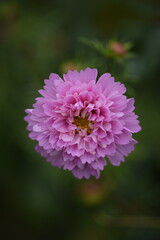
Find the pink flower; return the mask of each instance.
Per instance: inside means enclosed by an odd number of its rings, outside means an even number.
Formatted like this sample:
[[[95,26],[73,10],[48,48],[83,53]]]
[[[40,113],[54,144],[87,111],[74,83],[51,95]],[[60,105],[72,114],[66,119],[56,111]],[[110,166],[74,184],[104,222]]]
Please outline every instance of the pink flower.
[[[108,73],[103,74],[96,83],[97,74],[97,70],[88,68],[83,71],[68,71],[63,80],[56,74],[50,74],[49,79],[44,81],[45,83],[44,89],[38,91],[43,97],[36,98],[36,102],[31,109],[26,110],[27,115],[25,119],[28,123],[27,129],[30,131],[29,137],[34,140],[38,140],[38,144],[35,149],[54,166],[70,170],[78,178],[88,178],[92,175],[98,178],[106,163],[105,157],[107,157],[113,165],[120,165],[134,148],[136,141],[132,138],[132,134],[141,130],[139,125],[138,116],[133,112],[134,108],[134,98],[129,99],[124,95],[126,88],[119,82],[114,82],[114,78]]]

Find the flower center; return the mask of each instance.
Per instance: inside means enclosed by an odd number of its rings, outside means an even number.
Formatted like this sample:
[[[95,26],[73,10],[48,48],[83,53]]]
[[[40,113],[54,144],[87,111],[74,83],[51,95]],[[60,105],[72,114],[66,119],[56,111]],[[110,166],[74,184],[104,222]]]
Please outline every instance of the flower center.
[[[91,133],[91,128],[89,126],[90,123],[92,123],[92,121],[89,121],[87,117],[84,118],[77,116],[75,117],[74,118],[74,122],[73,122],[76,126],[81,128],[82,129],[86,129],[87,133]]]

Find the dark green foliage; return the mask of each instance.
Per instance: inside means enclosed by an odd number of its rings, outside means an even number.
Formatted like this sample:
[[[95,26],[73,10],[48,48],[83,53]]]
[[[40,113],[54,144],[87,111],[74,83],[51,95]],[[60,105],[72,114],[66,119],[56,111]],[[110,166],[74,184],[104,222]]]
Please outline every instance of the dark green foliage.
[[[159,139],[160,131],[160,103],[159,99],[160,79],[160,51],[159,2],[151,0],[146,1],[140,0],[131,1],[121,0],[78,1],[50,0],[41,1],[35,0],[0,1],[0,58],[1,92],[0,96],[1,126],[1,198],[2,220],[3,228],[1,232],[2,239],[13,240],[23,239],[46,240],[59,239],[80,240],[84,239],[91,240],[119,239],[128,240],[156,240],[160,239],[160,196],[159,192],[160,184],[160,143]],[[78,68],[95,67],[99,69],[100,74],[109,71],[119,80],[127,86],[127,95],[135,97],[136,112],[141,120],[142,131],[134,137],[139,141],[135,150],[120,167],[114,167],[108,164],[99,180],[84,180],[80,181],[74,178],[71,173],[54,168],[34,151],[35,143],[30,140],[27,135],[24,109],[30,108],[38,94],[37,90],[43,86],[43,80],[52,72],[62,74],[68,64]],[[105,44],[112,39],[125,43],[133,42],[131,51],[135,56],[118,61],[105,55]]]

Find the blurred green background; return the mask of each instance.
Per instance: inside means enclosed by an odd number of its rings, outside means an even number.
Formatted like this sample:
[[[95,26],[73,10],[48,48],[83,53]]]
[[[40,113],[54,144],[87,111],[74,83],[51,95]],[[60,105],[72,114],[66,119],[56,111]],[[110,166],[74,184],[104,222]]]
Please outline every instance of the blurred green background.
[[[121,0],[91,0],[85,1],[45,0],[20,0],[14,1],[0,0],[0,67],[1,83],[0,92],[1,130],[1,204],[2,222],[1,239],[30,239],[49,240],[56,239],[79,240],[84,239],[91,240],[118,239],[141,240],[160,239],[160,131],[160,103],[159,99],[160,83],[160,14],[160,2],[155,0],[137,0],[133,1]],[[35,142],[31,141],[26,130],[26,124],[23,119],[25,115],[24,109],[30,108],[38,94],[37,90],[42,87],[43,81],[52,71],[61,75],[68,68],[95,67],[99,69],[101,73],[108,71],[108,60],[97,51],[79,41],[80,36],[92,40],[98,39],[104,44],[111,39],[123,42],[131,41],[133,45],[131,50],[136,56],[118,63],[111,60],[110,72],[128,86],[128,95],[136,98],[136,112],[139,116],[142,128],[141,132],[134,136],[139,141],[135,150],[120,167],[115,167],[108,163],[99,180],[76,180],[70,172],[51,167],[39,154],[34,151]]]

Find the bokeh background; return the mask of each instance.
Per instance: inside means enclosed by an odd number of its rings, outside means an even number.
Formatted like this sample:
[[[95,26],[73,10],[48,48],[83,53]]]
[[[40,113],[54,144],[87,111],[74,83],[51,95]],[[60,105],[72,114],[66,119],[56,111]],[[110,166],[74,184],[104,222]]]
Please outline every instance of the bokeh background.
[[[140,240],[160,239],[160,107],[160,73],[160,2],[155,0],[93,0],[70,1],[60,0],[20,0],[14,1],[0,0],[0,67],[1,83],[0,92],[1,130],[1,194],[0,198],[1,204],[1,239],[29,239],[50,240],[54,239],[85,240],[103,240],[107,239]],[[135,150],[120,167],[115,167],[108,163],[99,180],[92,179],[88,180],[79,180],[74,178],[70,172],[52,167],[34,150],[35,143],[29,139],[24,120],[24,109],[30,108],[38,94],[37,90],[42,87],[43,81],[52,71],[61,75],[69,68],[82,68],[87,67],[97,67],[101,73],[109,71],[119,80],[126,84],[128,89],[127,93],[129,97],[133,96],[136,100],[136,111],[141,122],[142,131],[134,136],[139,142],[136,146]],[[82,37],[91,40],[98,40],[105,45],[111,38],[124,43],[130,41],[134,44],[131,50],[133,57],[125,59],[120,63],[113,59],[109,60],[103,56],[94,48],[87,45],[78,40]],[[110,60],[110,69],[107,67]]]

